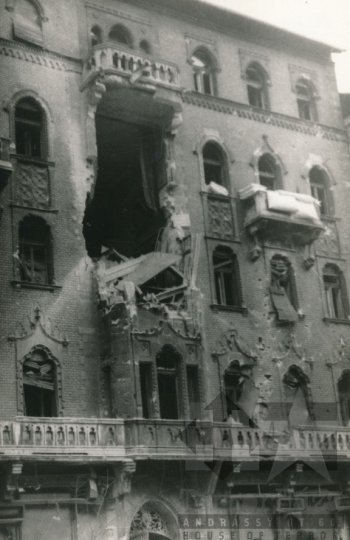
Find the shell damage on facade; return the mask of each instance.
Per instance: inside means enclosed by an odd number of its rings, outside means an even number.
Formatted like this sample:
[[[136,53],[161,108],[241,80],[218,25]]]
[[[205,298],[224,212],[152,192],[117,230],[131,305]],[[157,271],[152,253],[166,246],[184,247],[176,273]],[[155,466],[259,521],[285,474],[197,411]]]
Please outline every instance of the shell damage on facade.
[[[349,144],[334,76],[331,47],[194,0],[98,0],[94,1],[0,0],[0,96],[1,296],[0,539],[96,539],[257,540],[347,540],[349,536],[350,371],[349,242]],[[347,124],[346,97],[341,96]]]

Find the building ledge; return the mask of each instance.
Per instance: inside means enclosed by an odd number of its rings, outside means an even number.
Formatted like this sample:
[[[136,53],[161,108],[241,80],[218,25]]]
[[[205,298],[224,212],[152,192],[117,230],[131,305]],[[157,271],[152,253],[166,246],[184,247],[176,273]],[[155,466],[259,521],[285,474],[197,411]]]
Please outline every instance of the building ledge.
[[[185,103],[240,117],[266,124],[273,125],[279,127],[330,140],[347,142],[347,136],[345,131],[341,129],[305,120],[264,109],[257,108],[243,103],[237,102],[224,98],[213,96],[192,91],[187,91],[183,93],[182,99]]]
[[[23,289],[21,288],[40,290],[44,290],[53,292],[54,291],[58,291],[62,289],[62,286],[60,286],[52,284],[39,284],[27,282],[19,280],[14,280],[11,282],[15,289]]]
[[[350,320],[348,319],[342,319],[325,317],[324,316],[323,321],[327,324],[331,324],[329,323],[335,324],[339,324],[350,325]]]
[[[249,315],[248,314],[248,310],[247,307],[239,306],[235,306],[216,304],[211,304],[210,307],[214,312],[223,311],[232,312],[236,312],[241,313],[245,316]]]

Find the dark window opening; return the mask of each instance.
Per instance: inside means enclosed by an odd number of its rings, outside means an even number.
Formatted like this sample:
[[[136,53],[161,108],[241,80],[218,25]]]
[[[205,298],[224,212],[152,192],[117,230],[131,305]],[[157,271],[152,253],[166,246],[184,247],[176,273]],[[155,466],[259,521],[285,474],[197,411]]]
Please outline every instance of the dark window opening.
[[[102,41],[102,34],[101,29],[97,26],[93,26],[90,33],[91,45],[93,47],[101,43]]]
[[[32,99],[26,99],[21,101],[16,105],[15,112],[15,120],[16,148],[17,154],[29,157],[42,157],[43,116],[40,108]]]
[[[307,417],[310,421],[314,421],[314,416],[312,399],[309,380],[300,367],[292,365],[285,374],[283,378],[283,385],[285,400],[290,406],[290,411],[287,411],[288,413],[291,425],[300,425],[303,421],[307,421]]]
[[[239,412],[240,413],[241,409],[239,405],[239,401],[241,396],[244,382],[245,378],[242,374],[241,366],[237,361],[233,361],[229,366],[225,372],[224,377],[224,383],[226,402],[227,412],[228,416],[232,416],[233,419],[237,422],[241,420]]]
[[[150,54],[151,52],[151,47],[150,43],[146,40],[141,40],[140,45],[140,49],[146,54]]]
[[[265,82],[263,77],[260,73],[260,70],[254,67],[249,67],[246,72],[248,97],[249,104],[255,107],[263,108],[266,107],[265,98],[264,100]]]
[[[33,2],[29,0],[16,0],[15,7],[13,24],[14,38],[15,40],[28,43],[42,47],[44,45],[42,32],[41,17],[39,12]]]
[[[20,270],[20,276],[22,281],[26,281],[38,284],[53,284],[53,258],[52,241],[50,228],[42,218],[35,216],[27,216],[19,223],[19,248]]]
[[[153,404],[152,400],[153,394],[152,368],[152,364],[143,362],[139,364],[140,376],[141,396],[142,404],[143,418],[148,419],[153,417]]]
[[[30,359],[26,360],[23,365],[23,381],[24,403],[24,412],[25,416],[45,417],[53,417],[57,416],[57,411],[55,395],[55,365],[47,359],[46,355],[39,351],[32,354]]]
[[[346,319],[349,315],[349,308],[345,280],[344,276],[338,267],[328,263],[323,270],[323,279],[326,299],[327,313],[328,317],[338,319]]]
[[[206,186],[213,182],[219,185],[224,185],[224,175],[223,158],[221,150],[217,146],[216,144],[208,142],[205,145],[203,149],[203,155],[204,175]]]
[[[321,216],[327,215],[331,215],[332,211],[331,196],[329,192],[329,180],[326,176],[324,172],[318,167],[313,167],[310,171],[309,175],[311,194],[314,198],[320,202],[320,212]]]
[[[170,345],[165,345],[157,355],[156,360],[157,369],[158,391],[160,414],[161,418],[168,419],[178,419],[180,412],[179,401],[180,393],[178,371],[180,368],[180,356],[176,350]]]
[[[259,178],[260,184],[264,186],[269,190],[275,190],[277,187],[277,181],[276,166],[271,157],[265,154],[266,155],[261,156],[259,160],[258,166],[259,170]]]
[[[299,117],[304,120],[309,120],[316,121],[316,110],[314,101],[313,90],[310,82],[301,78],[297,83],[296,87],[297,101]]]
[[[161,133],[155,130],[97,115],[96,123],[98,154],[98,174],[93,202],[87,198],[83,227],[83,231],[89,256],[95,258],[101,256],[101,247],[113,248],[119,253],[127,257],[136,257],[156,250],[162,231],[166,224],[165,214],[159,209],[158,188],[165,173],[164,149],[160,150]]]
[[[341,413],[342,419],[344,425],[350,425],[350,370],[344,370],[341,375],[339,379],[337,384],[339,396]]]
[[[131,48],[132,48],[132,40],[130,32],[123,26],[121,25],[116,25],[110,30],[109,35],[109,39],[110,41],[125,45]]]
[[[240,295],[238,267],[237,259],[230,248],[220,247],[215,250],[213,256],[214,276],[217,302],[219,305],[236,306],[241,306],[242,303]]]
[[[199,377],[198,370],[198,366],[186,366],[188,394],[190,411],[190,418],[195,420],[195,418],[199,419],[201,414],[200,400]]]
[[[271,282],[270,289],[273,303],[277,312],[278,320],[281,322],[295,322],[298,318],[297,313],[299,306],[294,271],[292,266],[286,257],[279,255],[275,255],[271,260]]]
[[[214,67],[210,58],[206,51],[201,50],[197,50],[192,56],[192,60],[194,83],[195,90],[198,92],[210,95],[215,95],[215,76]]]

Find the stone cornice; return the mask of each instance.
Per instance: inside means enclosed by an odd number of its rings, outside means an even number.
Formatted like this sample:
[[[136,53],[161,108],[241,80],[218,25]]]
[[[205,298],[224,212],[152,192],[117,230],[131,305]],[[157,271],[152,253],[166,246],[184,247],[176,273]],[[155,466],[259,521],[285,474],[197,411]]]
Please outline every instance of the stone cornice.
[[[346,132],[340,129],[331,127],[316,123],[304,121],[296,118],[267,110],[253,108],[251,106],[225,99],[191,92],[187,92],[182,95],[183,102],[185,103],[232,115],[262,123],[287,129],[309,135],[339,142],[347,142]]]
[[[28,46],[24,44],[4,39],[0,39],[0,55],[8,56],[14,58],[22,60],[53,69],[64,71],[74,71],[81,74],[82,68],[82,61],[79,59],[68,57],[43,49],[43,50]]]

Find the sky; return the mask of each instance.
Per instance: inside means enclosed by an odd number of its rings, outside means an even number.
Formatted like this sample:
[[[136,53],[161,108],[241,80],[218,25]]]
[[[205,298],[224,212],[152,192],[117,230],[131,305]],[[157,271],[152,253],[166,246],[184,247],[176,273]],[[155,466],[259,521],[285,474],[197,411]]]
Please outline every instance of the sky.
[[[333,54],[339,91],[350,93],[350,0],[201,0],[209,3],[220,6],[274,25],[338,47],[348,51],[338,54]]]

